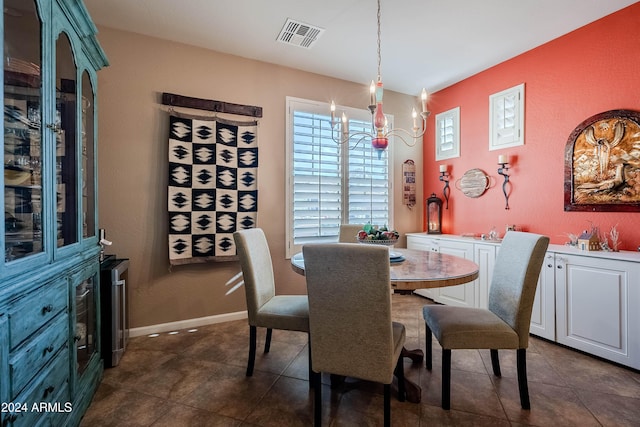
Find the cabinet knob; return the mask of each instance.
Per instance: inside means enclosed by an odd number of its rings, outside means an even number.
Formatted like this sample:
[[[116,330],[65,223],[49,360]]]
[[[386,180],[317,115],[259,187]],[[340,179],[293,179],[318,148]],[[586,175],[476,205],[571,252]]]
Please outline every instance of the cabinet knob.
[[[42,313],[45,314],[53,311],[53,306],[51,304],[44,306],[42,309]]]
[[[45,398],[52,393],[55,389],[55,387],[50,385],[46,388],[45,389],[43,394],[43,398]]]
[[[52,345],[50,345],[44,349],[43,352],[43,356],[49,353],[53,352],[54,348],[54,346]]]
[[[546,265],[550,268],[551,268],[554,266],[551,264]]]
[[[563,268],[562,265],[558,265],[557,267],[558,269],[562,269]]]

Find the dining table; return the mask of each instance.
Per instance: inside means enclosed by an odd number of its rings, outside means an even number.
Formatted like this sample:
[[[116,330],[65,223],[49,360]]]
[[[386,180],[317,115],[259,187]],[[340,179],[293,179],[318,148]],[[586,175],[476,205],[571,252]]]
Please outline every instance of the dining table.
[[[408,291],[419,289],[444,287],[465,284],[478,278],[479,266],[473,261],[460,257],[433,251],[424,251],[389,247],[390,257],[390,286],[391,290]],[[409,402],[419,403],[421,399],[421,390],[420,386],[405,378],[406,397]],[[303,254],[299,252],[291,257],[291,266],[296,273],[304,275],[305,271]],[[424,356],[421,349],[408,350],[403,348],[402,356],[409,358],[414,362],[422,362]]]

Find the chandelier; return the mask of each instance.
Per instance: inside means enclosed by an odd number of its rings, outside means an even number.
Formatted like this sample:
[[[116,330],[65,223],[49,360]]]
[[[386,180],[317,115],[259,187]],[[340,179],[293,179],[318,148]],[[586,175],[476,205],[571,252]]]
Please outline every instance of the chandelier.
[[[430,113],[427,109],[427,91],[423,88],[421,94],[421,112],[419,113],[421,120],[418,120],[418,114],[414,106],[412,112],[413,126],[411,132],[401,128],[395,128],[389,129],[387,120],[383,111],[383,85],[381,77],[381,13],[380,0],[377,0],[377,82],[371,81],[370,88],[370,104],[368,108],[372,116],[370,132],[358,132],[350,133],[347,115],[343,112],[341,118],[341,127],[339,131],[336,116],[336,106],[334,101],[331,102],[331,119],[332,139],[339,144],[347,143],[353,138],[357,138],[356,147],[362,140],[370,139],[372,145],[378,152],[379,158],[388,145],[388,141],[391,136],[397,137],[409,146],[414,146],[418,139],[422,138],[426,130],[426,122]],[[410,143],[404,137],[411,138]]]

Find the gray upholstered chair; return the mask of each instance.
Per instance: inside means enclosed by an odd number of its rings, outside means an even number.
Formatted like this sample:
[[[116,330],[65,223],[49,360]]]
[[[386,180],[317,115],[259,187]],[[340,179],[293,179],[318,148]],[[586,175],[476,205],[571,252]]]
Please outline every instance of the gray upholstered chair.
[[[390,425],[390,387],[395,373],[398,378],[398,397],[403,402],[405,393],[403,362],[400,356],[405,339],[405,325],[391,321],[391,297],[389,285],[390,276],[388,251],[386,247],[346,243],[304,245],[303,249],[309,304],[309,316],[311,355],[315,397],[314,408],[315,426],[321,425],[322,402],[320,377],[322,372],[365,380],[384,384],[384,409],[385,425]]]
[[[343,243],[358,243],[357,236],[358,231],[363,229],[363,224],[341,224],[340,227],[338,242]]]
[[[535,234],[509,231],[502,242],[496,261],[489,293],[489,305],[487,309],[438,305],[428,305],[422,308],[426,326],[426,366],[429,371],[432,367],[432,333],[442,346],[442,407],[450,410],[451,349],[490,349],[491,358],[494,375],[501,376],[498,354],[498,349],[516,349],[517,373],[521,406],[524,409],[530,409],[526,369],[526,350],[528,343],[531,313],[538,279],[543,261],[549,242],[548,237]]]
[[[266,238],[262,229],[254,228],[235,232],[234,237],[243,274],[250,331],[250,343],[249,356],[246,375],[252,376],[255,362],[257,326],[267,328],[264,352],[269,353],[272,333],[272,329],[309,332],[308,303],[307,295],[275,295],[275,283],[271,256]]]

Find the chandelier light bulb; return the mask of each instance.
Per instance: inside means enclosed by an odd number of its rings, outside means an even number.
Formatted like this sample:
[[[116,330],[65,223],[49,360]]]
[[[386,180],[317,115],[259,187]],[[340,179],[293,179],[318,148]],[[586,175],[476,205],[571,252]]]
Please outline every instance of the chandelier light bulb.
[[[376,87],[374,81],[372,80],[370,84],[370,105],[375,105],[375,99]]]
[[[427,111],[427,94],[426,89],[423,88],[421,94],[422,113],[426,113]]]

